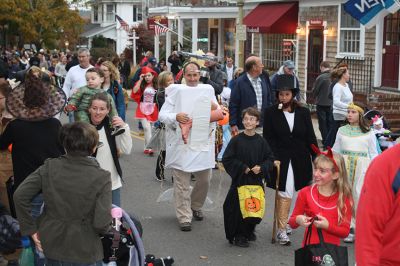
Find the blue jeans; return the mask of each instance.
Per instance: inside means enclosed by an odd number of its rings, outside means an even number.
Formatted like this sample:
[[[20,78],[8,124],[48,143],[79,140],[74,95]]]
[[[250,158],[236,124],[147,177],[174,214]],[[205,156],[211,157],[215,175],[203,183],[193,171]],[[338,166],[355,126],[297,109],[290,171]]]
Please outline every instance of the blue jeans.
[[[326,139],[325,143],[323,143],[324,145],[324,147],[333,147],[334,143],[335,143],[336,139],[337,132],[340,126],[341,127],[345,122],[346,121],[338,120],[333,120],[333,121]]]
[[[36,219],[39,217],[42,211],[43,201],[43,196],[42,194],[38,194],[32,199],[31,204],[32,207],[31,216]],[[45,261],[44,257],[40,257],[33,241],[32,239],[31,241],[31,245],[34,255],[34,262],[35,266],[43,266]]]
[[[218,155],[217,158],[220,162],[222,160],[224,152],[231,138],[231,128],[229,124],[222,126],[223,132],[223,144],[221,150]]]
[[[332,124],[333,119],[332,108],[331,106],[325,106],[317,105],[316,108],[317,116],[318,118],[319,130],[321,134],[322,139],[322,143],[325,144],[327,136]]]
[[[59,261],[58,260],[46,259],[46,266],[101,266],[103,265],[102,261],[100,261],[92,263],[86,264],[88,263],[75,263]]]
[[[117,188],[119,189],[112,190],[112,204],[116,205],[120,207],[121,205],[121,199],[120,192],[121,188]]]

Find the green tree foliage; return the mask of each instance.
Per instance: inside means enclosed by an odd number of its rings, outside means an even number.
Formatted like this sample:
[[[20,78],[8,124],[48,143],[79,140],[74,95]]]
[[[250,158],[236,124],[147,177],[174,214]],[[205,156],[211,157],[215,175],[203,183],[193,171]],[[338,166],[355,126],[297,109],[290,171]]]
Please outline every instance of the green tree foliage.
[[[82,31],[84,22],[77,10],[71,10],[65,0],[0,0],[0,24],[4,25],[6,24],[10,25],[10,29],[9,34],[14,34],[19,36],[19,46],[25,43],[34,43],[38,49],[44,46],[50,48],[57,48],[64,45],[59,43],[67,40],[72,48],[78,41],[79,35]]]

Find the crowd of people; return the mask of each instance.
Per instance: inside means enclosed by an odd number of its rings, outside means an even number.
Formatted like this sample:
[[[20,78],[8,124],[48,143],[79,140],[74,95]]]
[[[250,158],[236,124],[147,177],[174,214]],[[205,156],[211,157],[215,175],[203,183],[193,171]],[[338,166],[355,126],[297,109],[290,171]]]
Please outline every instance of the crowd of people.
[[[298,227],[311,228],[312,238],[307,240],[307,229],[302,245],[319,243],[318,233],[321,229],[325,242],[339,246],[342,238],[347,243],[356,243],[358,265],[394,265],[400,262],[400,257],[393,253],[399,243],[391,235],[396,236],[395,222],[388,218],[398,211],[399,166],[395,159],[400,155],[399,145],[393,147],[379,157],[379,143],[370,123],[364,116],[366,109],[362,103],[354,103],[348,65],[340,65],[331,70],[329,62],[321,62],[321,74],[316,80],[313,91],[316,100],[318,121],[323,143],[318,143],[313,127],[310,110],[302,104],[300,88],[293,60],[284,61],[278,72],[270,77],[259,56],[251,55],[246,59],[243,69],[235,67],[232,57],[227,57],[224,64],[220,64],[212,51],[188,59],[174,51],[168,59],[158,61],[149,50],[133,73],[127,60],[100,58],[94,63],[88,49],[82,48],[75,55],[55,51],[51,53],[41,50],[37,53],[18,51],[5,54],[0,63],[0,201],[19,222],[21,234],[29,237],[35,251],[35,265],[101,265],[102,255],[99,234],[106,232],[111,222],[111,204],[120,206],[123,171],[119,161],[120,156],[132,153],[131,127],[125,122],[127,115],[126,88],[131,90],[129,97],[138,104],[134,116],[144,133],[143,154],[151,157],[157,147],[158,156],[155,171],[156,181],[166,180],[164,169],[172,169],[175,211],[180,231],[187,232],[193,229],[192,220],[200,221],[204,219],[203,207],[214,168],[223,166],[232,181],[223,206],[224,222],[226,237],[231,244],[245,248],[258,238],[254,230],[262,219],[265,206],[264,191],[266,186],[277,190],[275,210],[277,230],[276,235],[279,245],[290,245],[290,232]],[[69,114],[69,122],[62,125],[59,119],[62,112]],[[16,257],[10,256],[9,265],[18,265]],[[157,130],[158,145],[154,146],[153,135]],[[60,237],[66,240],[61,244],[54,244]],[[379,205],[373,196],[383,197]],[[368,258],[374,258],[375,264],[368,264]],[[85,232],[76,239],[74,232]],[[376,213],[380,222],[373,218]],[[372,242],[374,249],[367,246]],[[378,189],[374,191],[375,181]]]

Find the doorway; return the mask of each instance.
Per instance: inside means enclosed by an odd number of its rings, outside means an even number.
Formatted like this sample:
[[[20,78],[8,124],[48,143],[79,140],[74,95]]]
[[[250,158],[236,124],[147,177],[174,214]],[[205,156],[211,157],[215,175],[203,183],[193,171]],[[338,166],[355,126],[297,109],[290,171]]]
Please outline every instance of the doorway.
[[[396,12],[398,13],[390,14],[385,18],[384,25],[383,48],[384,53],[382,60],[382,86],[392,88],[398,88],[399,76],[399,60],[400,38],[400,12]]]
[[[309,28],[308,44],[307,73],[307,103],[314,104],[314,99],[312,96],[312,90],[316,79],[320,73],[320,69],[319,66],[323,59],[324,49],[324,43],[323,26],[319,27],[315,27]]]

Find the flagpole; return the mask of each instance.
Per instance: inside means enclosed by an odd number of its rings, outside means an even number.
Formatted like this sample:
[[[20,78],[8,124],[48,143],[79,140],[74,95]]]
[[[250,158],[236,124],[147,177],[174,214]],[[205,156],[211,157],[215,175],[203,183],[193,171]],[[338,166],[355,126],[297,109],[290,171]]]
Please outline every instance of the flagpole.
[[[154,23],[164,28],[166,28],[171,32],[177,35],[178,36],[179,36],[188,41],[192,43],[192,40],[188,38],[183,35],[181,35],[174,31],[170,29],[170,28],[163,25],[157,22]]]

